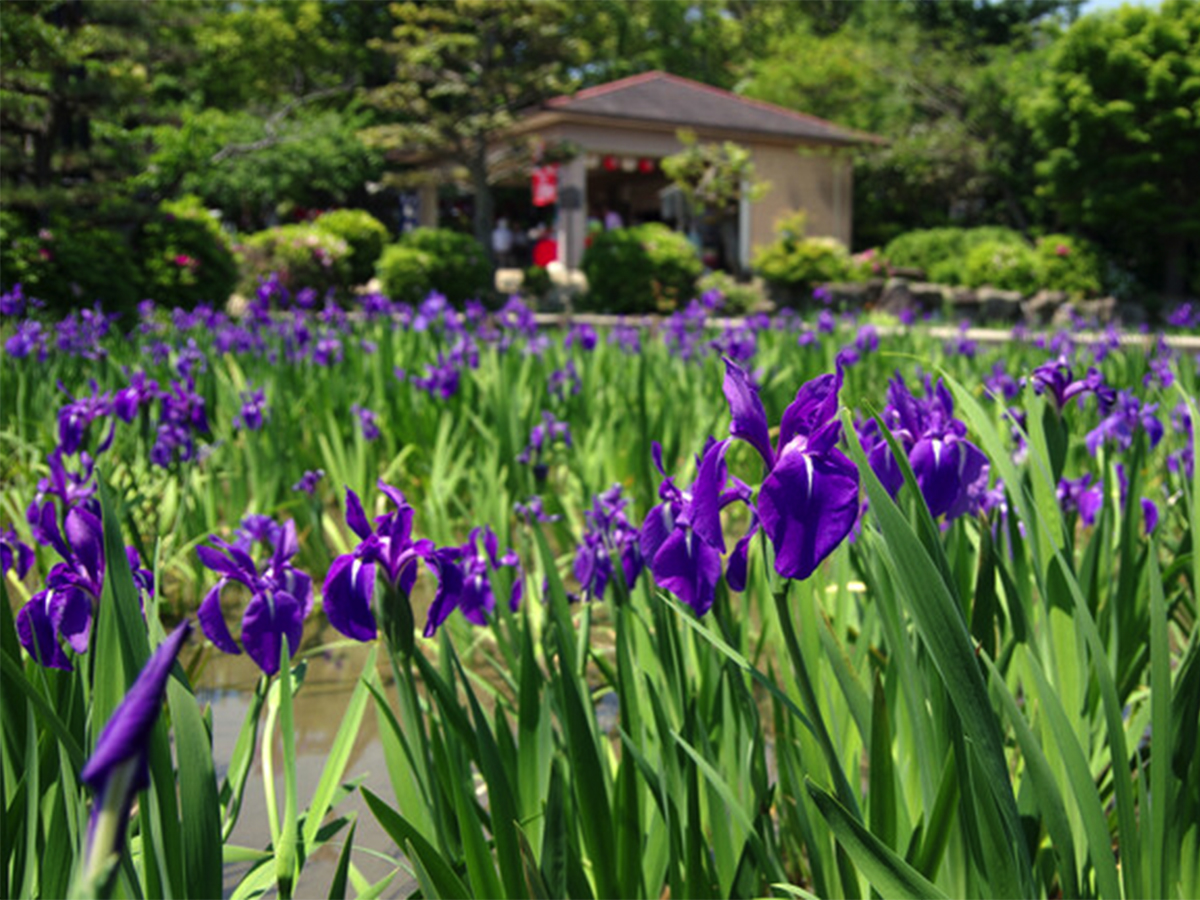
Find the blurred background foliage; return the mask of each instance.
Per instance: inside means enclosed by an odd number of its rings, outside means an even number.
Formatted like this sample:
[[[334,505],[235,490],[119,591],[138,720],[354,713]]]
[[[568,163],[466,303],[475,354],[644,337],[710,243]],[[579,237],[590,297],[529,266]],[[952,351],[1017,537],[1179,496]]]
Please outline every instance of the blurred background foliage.
[[[887,144],[863,150],[855,162],[855,250],[884,245],[908,230],[1003,225],[1032,238],[1066,232],[1096,245],[1114,264],[1171,295],[1200,288],[1200,171],[1190,161],[1200,141],[1200,3],[1193,0],[1082,13],[1080,0],[901,0],[889,3],[595,0],[588,3],[389,3],[372,0],[273,0],[249,4],[223,0],[31,0],[0,7],[0,159],[6,232],[25,239],[65,218],[78,228],[139,235],[168,202],[190,195],[219,213],[227,231],[250,232],[332,206],[367,209],[380,218],[388,160],[432,149],[451,154],[466,168],[485,202],[492,183],[479,151],[525,107],[554,94],[658,68],[883,136]],[[472,229],[478,237],[490,229],[490,205],[480,202]]]

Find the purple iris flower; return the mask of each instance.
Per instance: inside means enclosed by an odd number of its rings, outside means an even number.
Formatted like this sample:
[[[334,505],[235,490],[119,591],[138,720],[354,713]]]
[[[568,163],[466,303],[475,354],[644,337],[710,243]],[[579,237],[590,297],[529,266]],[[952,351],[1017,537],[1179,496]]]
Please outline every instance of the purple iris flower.
[[[1170,419],[1173,429],[1185,435],[1185,445],[1182,449],[1168,454],[1166,462],[1169,471],[1175,474],[1183,473],[1187,478],[1192,478],[1194,467],[1194,437],[1192,420],[1187,405],[1181,401],[1171,412]]]
[[[24,313],[26,302],[21,283],[16,283],[10,292],[0,293],[0,315],[14,317],[20,316]]]
[[[143,406],[147,406],[160,396],[157,382],[148,378],[144,371],[139,370],[132,373],[126,373],[130,380],[128,385],[115,393],[113,401],[113,411],[119,419],[127,423],[131,422],[137,417],[138,413]]]
[[[376,617],[372,609],[377,569],[382,574],[390,593],[400,592],[405,603],[418,575],[418,562],[422,561],[438,575],[439,587],[433,603],[436,608],[455,605],[463,587],[463,575],[456,562],[459,552],[457,548],[438,549],[429,539],[413,540],[412,533],[414,511],[400,491],[380,481],[377,487],[398,507],[393,511],[376,517],[372,526],[357,495],[351,490],[346,490],[346,522],[361,541],[353,551],[334,560],[324,581],[324,609],[330,624],[343,634],[353,639],[366,642],[374,639],[377,632]],[[398,636],[411,640],[411,634]]]
[[[565,346],[568,348],[577,343],[582,350],[589,352],[595,349],[598,339],[597,334],[594,327],[586,323],[576,323],[571,327],[565,340]]]
[[[66,511],[60,532],[55,505],[47,501],[36,512],[31,508],[31,517],[36,518],[35,537],[53,547],[63,560],[51,569],[44,589],[33,596],[18,613],[16,621],[18,636],[25,649],[44,666],[66,670],[73,669],[59,642],[62,638],[76,654],[83,654],[88,648],[94,608],[102,593],[105,571],[102,526],[98,517],[83,507],[75,507]]]
[[[528,444],[518,456],[517,461],[523,464],[533,464],[535,477],[539,480],[546,478],[548,467],[542,458],[554,443],[560,441],[568,448],[572,446],[572,435],[568,424],[561,421],[549,411],[543,411],[543,421],[532,428]]]
[[[210,431],[204,398],[197,393],[194,380],[190,375],[182,381],[173,381],[170,390],[160,393],[162,405],[155,443],[150,452],[151,462],[166,469],[175,460],[186,462],[196,458],[196,437]]]
[[[898,373],[888,385],[889,401],[881,417],[907,455],[919,488],[933,518],[945,515],[947,522],[978,509],[986,492],[989,469],[987,458],[966,436],[966,425],[953,416],[953,398],[940,380],[935,388],[927,382],[925,399],[914,397]],[[892,455],[890,447],[871,421],[860,432],[871,468],[893,497],[903,482],[902,473]]]
[[[85,893],[95,893],[104,872],[111,870],[111,858],[121,850],[124,829],[135,794],[149,786],[148,757],[150,733],[160,712],[168,678],[177,657],[191,630],[191,622],[185,619],[155,650],[100,734],[94,751],[83,767],[79,778],[97,793],[88,830],[84,869]]]
[[[0,532],[0,578],[12,568],[19,580],[24,578],[32,566],[35,560],[35,555],[33,549],[21,541],[15,530],[9,527]]]
[[[48,340],[44,326],[37,320],[28,319],[18,322],[15,333],[5,341],[4,348],[7,355],[15,359],[31,357],[36,357],[39,362],[44,362],[48,357]]]
[[[752,445],[763,459],[766,474],[761,484],[754,507],[758,519],[775,549],[775,569],[783,578],[807,579],[821,562],[847,537],[857,520],[859,477],[855,466],[836,446],[842,430],[836,417],[842,370],[821,376],[802,385],[781,418],[777,447],[772,446],[765,412],[756,387],[742,369],[727,359],[724,392],[732,413],[731,435]]]
[[[473,529],[466,544],[458,549],[458,560],[462,573],[462,589],[456,596],[446,591],[439,591],[429,610],[423,635],[431,638],[456,606],[467,620],[475,625],[484,626],[495,609],[495,599],[489,574],[503,566],[515,569],[515,578],[509,598],[509,609],[515,612],[519,605],[523,588],[520,563],[516,553],[510,549],[500,556],[498,539],[491,527]],[[478,541],[482,535],[485,552],[479,552]]]
[[[817,332],[824,334],[829,334],[833,333],[836,327],[836,320],[832,312],[828,310],[822,310],[817,317]]]
[[[625,353],[631,355],[639,355],[641,348],[640,328],[627,324],[622,317],[611,329],[609,335],[609,343],[615,344]]]
[[[715,441],[710,437],[698,462],[697,476],[690,490],[683,490],[676,486],[673,477],[665,476],[661,447],[654,442],[655,463],[665,477],[658,493],[663,502],[651,509],[643,523],[639,540],[641,554],[658,585],[672,592],[701,616],[711,608],[721,573],[721,558],[725,548],[720,518],[721,509],[735,501],[750,502],[750,487],[734,478],[731,485],[724,458],[731,440]],[[735,555],[748,553],[748,535],[735,550]],[[742,589],[745,585],[731,585],[735,589]]]
[[[536,522],[554,522],[562,518],[558,514],[550,515],[545,513],[542,499],[539,495],[534,495],[525,503],[518,502],[514,504],[514,514],[529,524]]]
[[[593,508],[585,514],[586,529],[582,541],[576,550],[573,570],[587,600],[601,600],[614,571],[612,559],[614,552],[619,557],[626,586],[632,588],[643,567],[639,531],[630,524],[624,512],[628,502],[622,495],[622,487],[618,484],[594,497]]]
[[[203,545],[196,547],[201,564],[222,576],[205,597],[197,614],[205,635],[222,651],[237,656],[241,651],[226,625],[221,605],[221,593],[232,581],[241,584],[252,594],[242,619],[241,640],[246,652],[266,675],[273,675],[278,671],[283,635],[287,636],[290,652],[294,655],[300,644],[304,620],[311,609],[313,597],[311,577],[290,565],[291,560],[299,550],[294,523],[289,519],[273,537],[272,552],[262,563],[261,570],[247,550],[213,536],[209,538],[220,550]]]
[[[1127,450],[1132,444],[1135,435],[1140,429],[1148,435],[1151,449],[1156,447],[1164,433],[1163,425],[1156,416],[1157,404],[1143,404],[1129,391],[1120,391],[1113,409],[1099,425],[1086,436],[1085,443],[1090,454],[1095,456],[1103,445],[1113,442],[1122,450]]]
[[[235,428],[244,428],[251,431],[259,431],[263,425],[266,402],[264,389],[250,391],[241,393],[242,406],[234,421]]]
[[[563,369],[552,371],[548,377],[548,391],[552,397],[563,401],[569,396],[578,395],[582,389],[582,380],[575,365],[574,360],[568,359]]]
[[[77,459],[78,471],[69,471],[64,462],[64,452],[59,446],[47,456],[48,476],[39,480],[35,497],[27,511],[27,519],[32,527],[35,540],[44,545],[49,545],[51,540],[39,531],[43,504],[48,497],[56,497],[61,500],[64,510],[82,505],[98,517],[100,512],[99,503],[95,497],[97,486],[93,479],[94,461],[88,453],[80,453]]]
[[[740,363],[748,363],[754,356],[757,350],[757,334],[754,328],[748,324],[740,326],[730,325],[722,332],[720,336],[711,342],[712,348],[722,355]]]
[[[351,408],[351,412],[357,419],[363,438],[367,441],[374,441],[382,435],[378,425],[378,414],[367,408],[354,403]]]
[[[947,356],[963,356],[969,358],[975,358],[978,348],[978,343],[968,337],[970,322],[963,321],[959,326],[959,332],[957,336],[947,341],[944,347],[944,351]]]
[[[1035,392],[1039,394],[1048,394],[1055,402],[1056,407],[1061,410],[1069,400],[1085,393],[1094,393],[1097,397],[1101,411],[1105,412],[1111,407],[1115,399],[1115,392],[1105,384],[1101,374],[1096,368],[1091,368],[1083,379],[1073,380],[1072,372],[1065,356],[1060,356],[1055,360],[1044,364],[1036,368],[1031,377]]]
[[[108,419],[113,413],[113,401],[111,392],[101,393],[94,379],[89,381],[92,395],[73,398],[58,411],[58,429],[59,445],[65,454],[72,455],[79,451],[83,444],[89,427],[94,421]],[[111,445],[114,435],[115,421],[110,424],[109,433],[102,441],[96,452],[102,453]],[[71,397],[60,381],[57,387]]]
[[[457,393],[460,383],[460,372],[454,365],[446,360],[440,352],[436,364],[426,365],[426,377],[419,377],[414,375],[411,379],[412,384],[432,396],[448,399]],[[397,369],[397,377],[401,374]]]
[[[320,469],[305,471],[300,480],[292,486],[292,490],[296,492],[303,492],[311,496],[315,493],[318,482],[324,477],[324,470]]]
[[[1086,474],[1077,479],[1061,479],[1056,492],[1062,511],[1066,514],[1078,512],[1083,523],[1088,526],[1092,526],[1103,503],[1101,484],[1091,485],[1092,475]]]
[[[993,366],[991,374],[985,377],[984,382],[985,386],[991,394],[1006,401],[1013,401],[1020,394],[1020,387],[1016,379],[1007,372],[1003,361],[996,361]]]
[[[877,350],[879,345],[879,340],[878,331],[874,325],[870,323],[862,324],[856,334],[855,341],[855,347],[862,352],[871,352]]]

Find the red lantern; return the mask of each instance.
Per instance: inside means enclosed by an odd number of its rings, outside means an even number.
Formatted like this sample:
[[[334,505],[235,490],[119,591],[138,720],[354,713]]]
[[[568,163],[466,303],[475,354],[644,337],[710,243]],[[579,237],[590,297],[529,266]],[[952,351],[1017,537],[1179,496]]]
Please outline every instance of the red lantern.
[[[606,155],[602,161],[603,168],[607,171],[616,171],[619,167],[620,163],[617,157],[612,155]]]
[[[638,163],[638,171],[644,174],[652,173],[655,169],[655,160],[647,158],[641,158]]]

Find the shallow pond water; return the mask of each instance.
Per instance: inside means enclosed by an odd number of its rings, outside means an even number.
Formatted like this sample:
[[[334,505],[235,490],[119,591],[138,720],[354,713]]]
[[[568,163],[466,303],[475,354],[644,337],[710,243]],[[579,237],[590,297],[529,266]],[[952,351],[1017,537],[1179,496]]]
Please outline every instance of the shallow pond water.
[[[303,645],[309,664],[304,684],[295,699],[294,712],[298,792],[301,809],[310,801],[342,721],[353,687],[365,664],[370,646],[340,642],[340,636],[327,627],[310,631]],[[214,753],[218,779],[224,778],[261,672],[246,656],[227,656],[209,647],[195,688],[200,705],[212,705]],[[357,817],[353,862],[372,883],[386,876],[401,858],[398,848],[378,824],[357,791],[337,806],[337,814]],[[373,704],[368,703],[343,781],[363,778],[362,783],[390,803],[392,794]],[[244,797],[241,813],[229,844],[262,850],[271,842],[264,798],[261,750],[256,750]],[[327,896],[347,829],[347,824],[334,840],[307,859],[296,887],[296,897]],[[230,863],[224,869],[224,895],[228,898],[251,866],[245,863]],[[383,897],[405,897],[416,888],[416,883],[401,871]],[[281,808],[283,796],[282,752],[277,736],[274,751],[276,794]],[[265,711],[260,722],[260,744]]]

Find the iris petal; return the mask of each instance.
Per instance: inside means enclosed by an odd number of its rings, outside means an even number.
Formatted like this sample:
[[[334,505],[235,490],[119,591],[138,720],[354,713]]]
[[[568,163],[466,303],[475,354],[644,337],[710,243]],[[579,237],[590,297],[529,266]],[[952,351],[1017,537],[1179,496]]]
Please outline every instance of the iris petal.
[[[341,633],[355,640],[366,642],[374,639],[377,631],[375,619],[371,609],[371,602],[375,578],[375,568],[373,564],[363,564],[350,555],[344,555],[335,560],[331,566],[324,583],[324,610],[330,624]]]
[[[751,444],[761,455],[768,470],[774,465],[775,458],[770,439],[767,419],[758,391],[745,371],[728,359],[725,359],[726,373],[723,385],[723,390],[730,407],[732,418],[730,434]]]
[[[303,625],[300,606],[294,597],[282,591],[264,591],[255,595],[247,606],[242,622],[242,641],[247,653],[267,675],[274,675],[279,669],[283,635],[288,637],[289,654],[294,655],[301,641]]]
[[[651,566],[651,570],[657,583],[674,594],[693,609],[697,616],[703,616],[712,606],[716,586],[721,574],[721,558],[719,553],[705,542],[697,539],[686,528],[676,528],[671,532],[654,557]]]
[[[825,454],[812,456],[799,451],[784,452],[759,491],[758,515],[776,550],[776,570],[781,576],[803,580],[808,578],[823,559],[831,553],[853,528],[858,515],[858,473],[852,462],[835,449]]]

